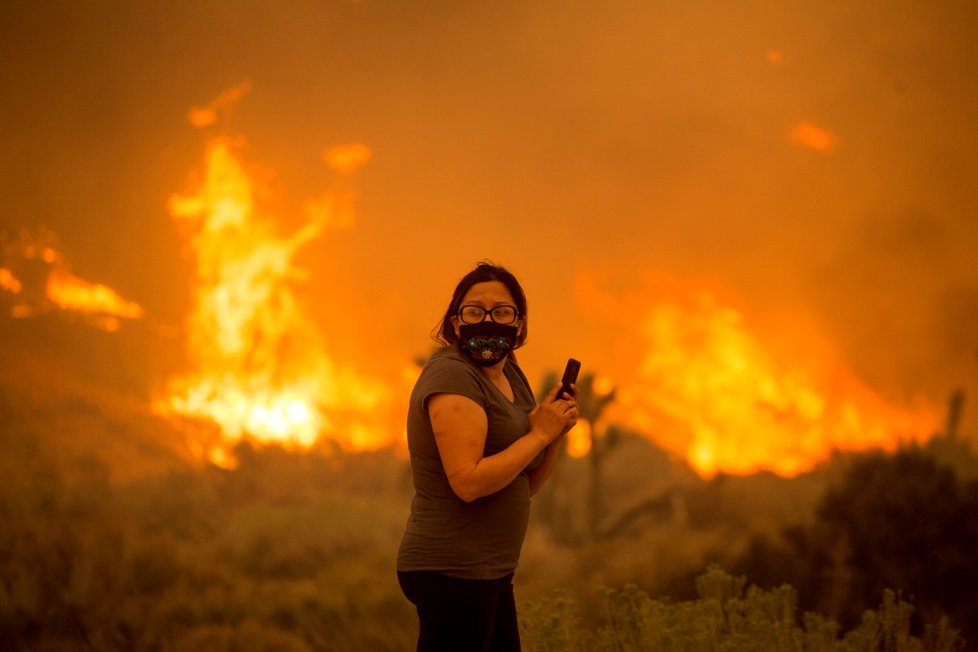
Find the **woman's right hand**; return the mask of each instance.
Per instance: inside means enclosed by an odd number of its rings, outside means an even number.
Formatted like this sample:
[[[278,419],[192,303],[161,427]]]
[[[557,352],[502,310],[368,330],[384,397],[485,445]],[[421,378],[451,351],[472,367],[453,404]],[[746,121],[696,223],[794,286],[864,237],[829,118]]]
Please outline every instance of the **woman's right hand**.
[[[575,424],[579,415],[575,392],[575,398],[563,399],[555,399],[560,388],[558,384],[548,394],[541,403],[534,408],[529,414],[529,418],[532,432],[538,433],[548,445],[557,439]]]

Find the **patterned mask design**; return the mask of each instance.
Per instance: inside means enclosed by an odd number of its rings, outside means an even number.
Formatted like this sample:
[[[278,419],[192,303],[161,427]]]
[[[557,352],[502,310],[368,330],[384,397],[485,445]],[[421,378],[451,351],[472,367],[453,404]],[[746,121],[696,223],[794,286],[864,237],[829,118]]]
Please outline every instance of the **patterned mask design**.
[[[504,359],[511,350],[515,348],[518,334],[518,327],[514,325],[504,325],[487,320],[476,324],[460,324],[458,345],[461,351],[477,365],[486,367],[494,365]]]

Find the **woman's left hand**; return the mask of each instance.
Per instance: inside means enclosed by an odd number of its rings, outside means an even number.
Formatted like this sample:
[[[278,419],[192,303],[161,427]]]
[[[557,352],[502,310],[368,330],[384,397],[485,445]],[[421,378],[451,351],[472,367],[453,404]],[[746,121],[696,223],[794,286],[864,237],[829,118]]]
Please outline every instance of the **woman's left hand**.
[[[558,399],[557,394],[560,390],[560,384],[551,390],[534,411],[548,411],[564,422],[559,432],[551,442],[557,441],[575,426],[580,415],[577,400],[578,390],[576,385],[570,385],[572,396]]]
[[[569,398],[556,399],[559,401],[566,403],[571,406],[570,418],[565,428],[561,433],[561,436],[566,435],[576,424],[580,416],[579,407],[577,403],[578,389],[576,385],[572,384],[571,383],[570,388],[574,398],[568,399]]]

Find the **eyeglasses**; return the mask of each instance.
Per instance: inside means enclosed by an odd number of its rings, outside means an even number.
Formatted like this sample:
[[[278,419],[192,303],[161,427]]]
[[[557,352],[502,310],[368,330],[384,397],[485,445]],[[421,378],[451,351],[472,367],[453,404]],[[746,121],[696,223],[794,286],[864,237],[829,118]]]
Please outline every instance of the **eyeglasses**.
[[[462,323],[471,324],[482,323],[488,314],[493,322],[501,324],[511,324],[517,320],[519,316],[517,309],[513,306],[509,305],[500,305],[488,310],[478,305],[467,305],[461,307],[457,316]]]

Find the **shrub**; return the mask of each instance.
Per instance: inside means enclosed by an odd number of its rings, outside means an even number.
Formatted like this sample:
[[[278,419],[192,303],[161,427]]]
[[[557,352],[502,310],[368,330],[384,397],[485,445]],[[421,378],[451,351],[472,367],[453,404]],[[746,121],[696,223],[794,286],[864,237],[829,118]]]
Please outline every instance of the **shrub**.
[[[796,591],[787,584],[769,591],[752,586],[745,591],[746,579],[730,575],[713,564],[696,582],[699,599],[674,603],[653,599],[633,584],[620,590],[600,589],[601,612],[596,627],[586,629],[574,602],[564,594],[527,605],[523,610],[520,624],[525,647],[528,652],[692,652],[707,651],[740,652],[950,652],[963,649],[964,642],[943,618],[920,639],[910,634],[911,606],[887,589],[878,609],[866,611],[860,625],[840,637],[840,626],[820,614],[806,613],[798,623]]]

